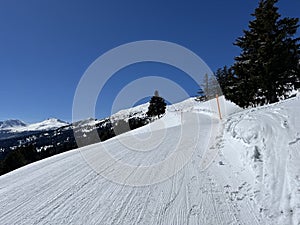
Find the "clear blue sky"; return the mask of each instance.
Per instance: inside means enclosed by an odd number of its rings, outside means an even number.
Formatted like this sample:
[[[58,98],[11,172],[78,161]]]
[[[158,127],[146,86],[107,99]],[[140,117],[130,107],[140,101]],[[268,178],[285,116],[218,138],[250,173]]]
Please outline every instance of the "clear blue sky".
[[[0,120],[16,118],[29,122],[39,121],[51,117],[55,117],[65,120],[70,121],[72,117],[72,104],[74,92],[81,77],[89,65],[98,57],[105,52],[119,45],[134,41],[151,39],[168,41],[177,43],[186,47],[198,54],[209,66],[213,71],[225,65],[232,65],[233,57],[239,54],[239,49],[232,44],[236,38],[242,34],[242,30],[246,28],[258,1],[250,0],[230,0],[222,1],[218,0],[202,1],[197,0],[185,1],[153,0],[149,1],[79,0],[74,1],[68,0],[0,0],[0,74],[1,78],[0,97]],[[111,102],[122,86],[149,70],[167,77],[171,74],[176,74],[177,81],[188,88],[191,95],[195,94],[198,86],[181,77],[180,72],[173,68],[155,64],[142,67],[126,68],[119,73],[127,73],[127,79],[117,74],[107,85],[103,93],[105,101],[97,109],[97,118],[109,115]],[[279,5],[282,16],[299,17],[300,0],[281,0]]]

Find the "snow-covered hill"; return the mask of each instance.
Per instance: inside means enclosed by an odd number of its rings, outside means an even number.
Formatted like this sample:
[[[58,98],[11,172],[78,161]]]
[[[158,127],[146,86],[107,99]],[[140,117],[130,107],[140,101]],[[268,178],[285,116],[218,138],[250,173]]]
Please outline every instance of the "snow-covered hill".
[[[254,109],[243,110],[220,98],[223,120],[219,120],[215,99],[201,104],[191,99],[169,106],[166,114],[163,118],[145,126],[103,142],[68,152],[34,163],[0,177],[0,224],[166,224],[258,224],[270,224],[295,225],[300,223],[300,152],[300,118],[299,114],[300,96],[280,103]],[[119,113],[121,117],[129,112],[125,110]]]

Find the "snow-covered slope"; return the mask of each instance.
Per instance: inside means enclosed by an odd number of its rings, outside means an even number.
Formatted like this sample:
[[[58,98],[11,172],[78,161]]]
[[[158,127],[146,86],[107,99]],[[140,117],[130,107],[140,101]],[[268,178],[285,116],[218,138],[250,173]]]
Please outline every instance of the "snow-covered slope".
[[[206,224],[210,225],[219,224],[300,224],[299,205],[299,150],[300,144],[299,109],[300,97],[280,103],[251,110],[242,110],[220,97],[223,120],[219,121],[215,99],[202,104],[190,99],[168,107],[168,111],[163,118],[145,126],[103,142],[58,155],[32,164],[9,173],[0,177],[0,224],[129,224]],[[119,114],[126,115],[125,110]]]
[[[124,119],[127,120],[132,117],[136,116],[141,117],[145,117],[147,110],[148,112],[149,103],[145,103],[128,109],[124,109],[119,111],[118,112],[113,114],[110,118],[113,121]]]

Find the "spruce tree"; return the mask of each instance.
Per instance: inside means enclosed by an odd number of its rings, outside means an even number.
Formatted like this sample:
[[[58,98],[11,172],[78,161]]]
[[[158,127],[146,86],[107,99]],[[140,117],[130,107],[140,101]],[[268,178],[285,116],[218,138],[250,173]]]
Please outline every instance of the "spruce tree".
[[[242,49],[241,55],[235,58],[236,62],[232,67],[235,75],[234,79],[235,85],[234,90],[239,94],[239,99],[235,102],[243,107],[273,103],[281,99],[287,98],[290,91],[298,87],[300,74],[299,67],[300,52],[299,47],[299,38],[293,38],[296,33],[298,26],[298,18],[286,18],[280,19],[280,15],[278,9],[275,5],[279,0],[260,0],[258,7],[252,15],[256,18],[249,23],[249,30],[244,30],[244,36],[237,39],[234,44]]]
[[[226,66],[222,67],[224,68],[220,68],[216,71],[215,75],[218,82],[222,90],[222,92],[226,98],[226,99],[230,100],[234,102],[237,102],[239,98],[240,93],[239,92],[237,89],[236,83],[237,81],[231,68],[229,68]]]
[[[151,99],[150,102],[150,106],[149,104],[147,115],[150,117],[157,116],[159,117],[165,113],[166,105],[166,104],[163,98],[159,96],[158,91],[155,91],[154,95]]]

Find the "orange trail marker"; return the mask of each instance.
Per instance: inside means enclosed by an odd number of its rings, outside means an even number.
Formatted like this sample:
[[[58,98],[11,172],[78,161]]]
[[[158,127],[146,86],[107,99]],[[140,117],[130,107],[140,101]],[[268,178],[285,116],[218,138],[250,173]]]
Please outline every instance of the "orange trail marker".
[[[222,117],[220,107],[219,101],[218,94],[216,94],[216,98],[218,107],[218,109],[220,120],[222,120]]]

